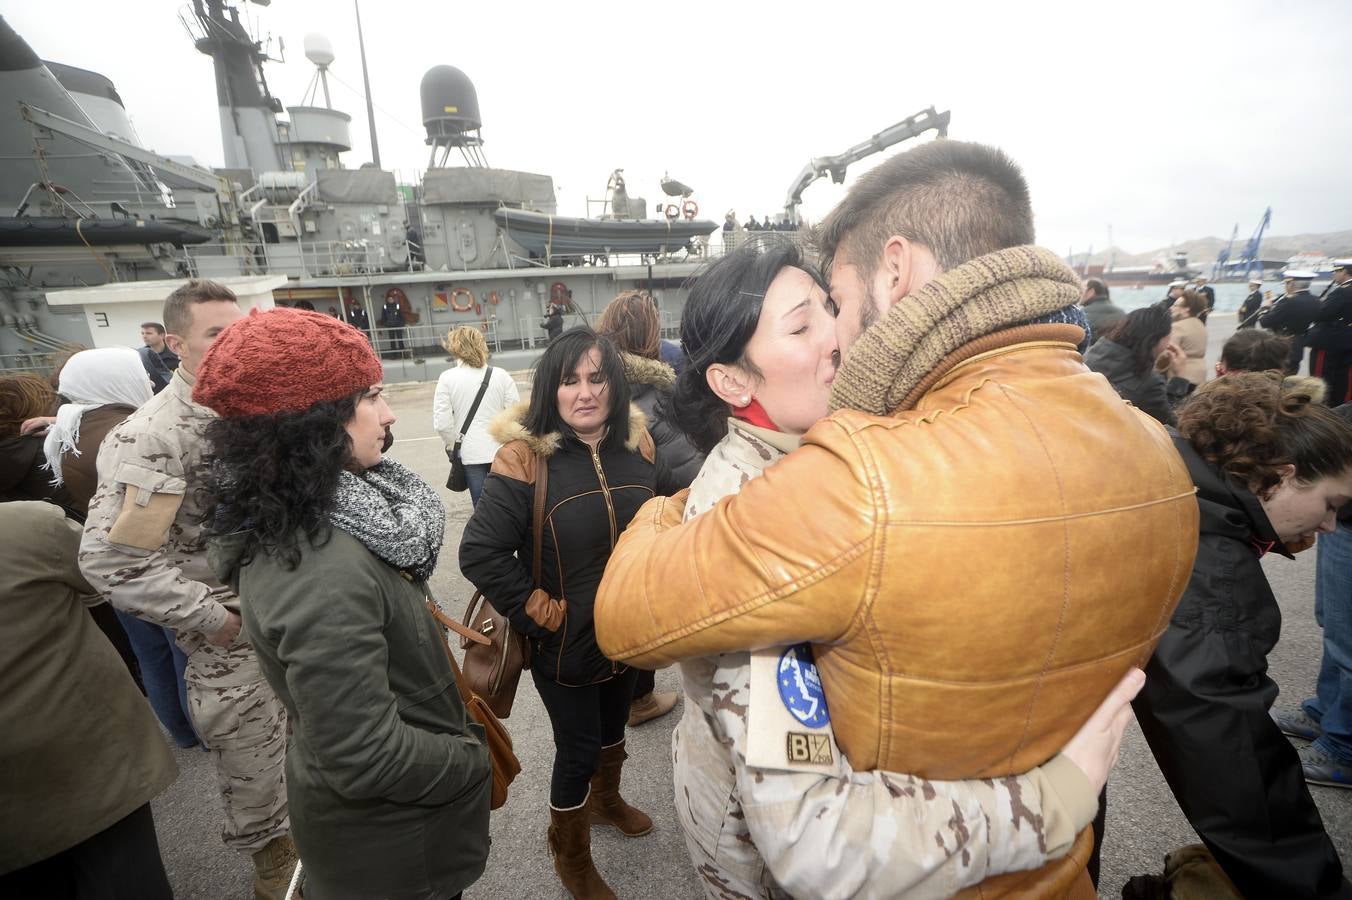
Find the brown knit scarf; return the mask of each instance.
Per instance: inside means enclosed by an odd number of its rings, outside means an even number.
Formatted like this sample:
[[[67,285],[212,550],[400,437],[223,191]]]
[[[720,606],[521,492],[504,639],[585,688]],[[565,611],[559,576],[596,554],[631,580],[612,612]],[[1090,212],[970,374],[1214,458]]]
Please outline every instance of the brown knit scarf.
[[[846,408],[881,415],[897,412],[918,384],[950,353],[978,338],[1025,323],[1075,304],[1081,295],[1078,277],[1055,253],[1035,246],[1020,246],[983,255],[938,276],[915,293],[898,301],[856,341],[840,367],[831,395],[831,410]]]

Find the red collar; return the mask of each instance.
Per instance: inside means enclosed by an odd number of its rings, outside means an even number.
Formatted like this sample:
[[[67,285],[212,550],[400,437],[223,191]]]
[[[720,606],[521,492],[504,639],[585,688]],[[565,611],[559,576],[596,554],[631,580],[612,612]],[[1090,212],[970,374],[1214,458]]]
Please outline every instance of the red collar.
[[[759,402],[753,399],[747,406],[732,409],[732,416],[749,424],[772,431],[783,432],[770,418]]]

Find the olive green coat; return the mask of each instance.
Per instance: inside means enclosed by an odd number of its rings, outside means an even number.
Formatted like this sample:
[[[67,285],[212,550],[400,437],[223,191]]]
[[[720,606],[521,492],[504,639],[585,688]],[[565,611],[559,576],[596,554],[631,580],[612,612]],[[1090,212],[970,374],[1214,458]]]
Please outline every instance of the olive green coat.
[[[292,730],[287,749],[286,774],[293,835],[307,874],[306,900],[338,898],[416,898],[453,896],[481,876],[487,856],[491,766],[481,726],[467,717],[434,620],[424,607],[423,586],[411,582],[345,532],[334,529],[328,542],[317,548],[301,538],[301,560],[293,571],[265,553],[242,563],[242,537],[235,535],[211,542],[211,562],[222,581],[238,590],[246,629],[267,680],[287,708]]]

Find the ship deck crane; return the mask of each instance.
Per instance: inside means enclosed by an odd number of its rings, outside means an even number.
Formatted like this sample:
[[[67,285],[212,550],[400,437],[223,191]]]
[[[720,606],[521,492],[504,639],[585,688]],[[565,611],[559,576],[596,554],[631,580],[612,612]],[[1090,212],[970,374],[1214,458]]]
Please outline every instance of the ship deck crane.
[[[789,221],[796,225],[801,223],[798,210],[804,190],[825,175],[830,175],[832,183],[842,184],[848,166],[903,141],[932,129],[937,131],[939,137],[945,137],[950,119],[951,111],[938,112],[931,106],[889,127],[838,155],[812,158],[790,185],[785,201],[784,212]]]

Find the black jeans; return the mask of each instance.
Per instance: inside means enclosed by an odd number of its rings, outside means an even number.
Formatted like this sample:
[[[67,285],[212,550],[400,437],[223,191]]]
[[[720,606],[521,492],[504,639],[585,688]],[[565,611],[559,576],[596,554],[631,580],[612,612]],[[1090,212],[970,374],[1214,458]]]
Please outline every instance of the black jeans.
[[[40,897],[49,900],[174,900],[160,856],[150,805],[146,804],[102,831],[68,849],[22,869],[0,876],[0,897]]]
[[[601,748],[619,743],[625,739],[625,731],[638,670],[631,668],[605,682],[582,687],[565,687],[542,675],[540,668],[534,666],[531,670],[536,687],[550,718],[555,744],[555,756],[551,781],[550,804],[557,809],[570,809],[581,805],[586,799],[590,780],[598,765]]]
[[[655,672],[651,670],[638,669],[633,694],[633,699],[637,700],[650,694],[655,690]]]

